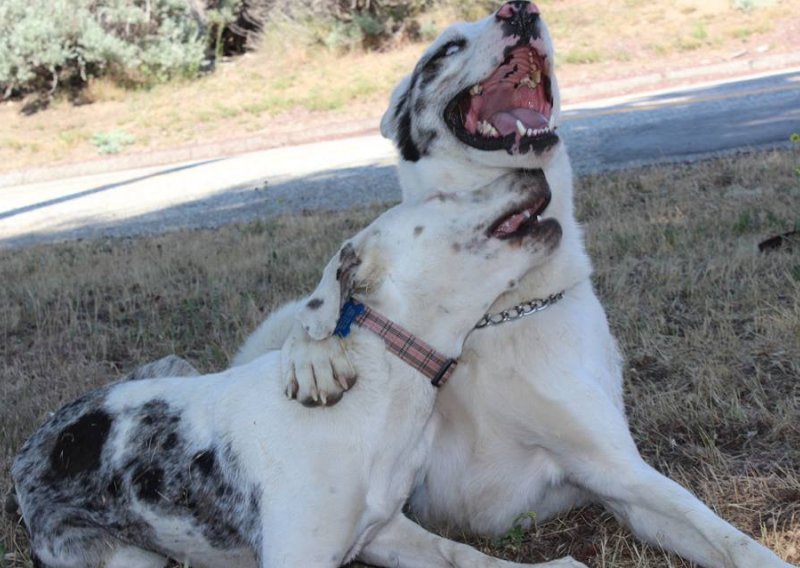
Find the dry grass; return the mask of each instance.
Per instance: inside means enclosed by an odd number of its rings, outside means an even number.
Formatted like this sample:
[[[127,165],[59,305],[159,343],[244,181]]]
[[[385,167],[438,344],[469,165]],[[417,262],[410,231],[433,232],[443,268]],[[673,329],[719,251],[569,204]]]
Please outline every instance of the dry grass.
[[[94,142],[117,130],[133,136],[134,142],[121,151],[131,153],[256,135],[268,138],[314,125],[380,116],[390,89],[400,77],[409,72],[426,44],[403,45],[387,52],[339,54],[306,44],[310,30],[291,26],[267,37],[263,49],[221,66],[216,72],[197,81],[162,85],[147,91],[125,91],[105,81],[94,82],[82,97],[80,107],[66,100],[55,100],[48,109],[29,116],[23,113],[24,102],[0,103],[0,173],[27,167],[97,158],[99,147]],[[730,0],[618,0],[602,6],[591,0],[543,0],[539,3],[556,40],[561,85],[570,86],[724,60],[738,51],[768,44],[773,52],[791,50],[800,31],[800,0],[784,0],[749,13],[732,9]],[[441,29],[459,16],[450,9],[428,16],[427,26]],[[459,11],[475,19],[486,11],[461,7]]]
[[[800,562],[800,255],[799,250],[758,253],[758,240],[800,226],[800,181],[794,173],[798,154],[778,151],[684,166],[668,166],[580,179],[578,209],[596,267],[595,282],[626,358],[626,399],[632,429],[645,459],[695,492],[716,511],[793,562]],[[0,492],[8,489],[8,467],[15,450],[49,410],[141,363],[176,352],[206,370],[222,368],[245,335],[275,306],[311,288],[334,245],[374,217],[376,209],[332,214],[308,215],[243,226],[131,240],[105,240],[0,252],[0,346],[4,363],[0,385]],[[514,560],[537,561],[570,553],[593,567],[675,567],[689,564],[637,542],[600,508],[592,507],[498,541],[472,540],[485,551]],[[2,542],[15,559],[7,561],[8,568],[28,567],[23,530],[4,520]]]

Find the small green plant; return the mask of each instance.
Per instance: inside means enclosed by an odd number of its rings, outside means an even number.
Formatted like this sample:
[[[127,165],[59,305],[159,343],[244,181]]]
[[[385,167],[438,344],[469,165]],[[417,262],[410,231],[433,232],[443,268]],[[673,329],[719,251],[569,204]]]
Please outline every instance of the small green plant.
[[[795,145],[796,150],[800,151],[800,133],[793,133],[790,137],[791,142]],[[795,169],[795,174],[800,178],[800,164]]]
[[[774,4],[774,0],[733,0],[732,3],[734,8],[740,11],[747,12],[753,11],[755,9]]]
[[[207,21],[209,38],[212,44],[215,59],[219,60],[223,57],[224,53],[223,35],[226,28],[237,20],[242,6],[242,0],[220,0],[214,9],[208,10],[205,14]]]
[[[98,153],[106,155],[120,153],[123,148],[132,144],[136,141],[134,136],[120,129],[116,129],[108,132],[99,132],[93,135],[91,139],[92,144],[97,148]]]
[[[755,219],[752,211],[748,210],[745,210],[740,212],[737,220],[734,225],[734,233],[737,235],[742,235],[754,229]]]
[[[699,41],[707,40],[708,36],[707,30],[702,22],[696,22],[693,28],[692,33],[692,37]]]
[[[497,545],[505,547],[519,548],[523,544],[526,534],[530,531],[529,526],[535,525],[536,517],[536,512],[530,511],[517,516],[514,520],[512,526],[503,536],[498,539]]]

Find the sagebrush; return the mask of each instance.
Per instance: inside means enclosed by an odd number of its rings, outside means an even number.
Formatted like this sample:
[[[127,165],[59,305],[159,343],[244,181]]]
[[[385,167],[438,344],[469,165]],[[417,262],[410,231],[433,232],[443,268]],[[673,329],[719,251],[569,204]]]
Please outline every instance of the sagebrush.
[[[11,0],[3,0],[0,4],[0,90],[5,98],[35,90],[55,91],[60,85],[81,86],[91,77],[111,74],[123,83],[142,84],[153,83],[177,76],[195,77],[202,64],[206,53],[207,40],[202,23],[185,0]]]

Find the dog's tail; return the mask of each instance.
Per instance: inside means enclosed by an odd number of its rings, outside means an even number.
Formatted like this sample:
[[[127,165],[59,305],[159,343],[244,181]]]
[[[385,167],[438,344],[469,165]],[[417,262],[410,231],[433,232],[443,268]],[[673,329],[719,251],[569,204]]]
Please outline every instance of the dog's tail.
[[[18,523],[22,517],[14,486],[13,485],[6,496],[4,504],[4,511],[7,519],[14,523]]]

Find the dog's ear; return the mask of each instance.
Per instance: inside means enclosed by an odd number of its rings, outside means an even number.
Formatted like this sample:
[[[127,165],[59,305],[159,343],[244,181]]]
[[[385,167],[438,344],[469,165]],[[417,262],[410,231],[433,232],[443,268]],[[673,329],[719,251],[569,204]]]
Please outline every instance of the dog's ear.
[[[408,103],[412,79],[412,75],[408,75],[401,80],[393,90],[390,99],[390,103],[380,122],[380,131],[383,137],[393,141],[397,142],[398,138],[398,129],[399,119],[403,114]]]
[[[333,257],[324,270],[319,284],[306,303],[301,309],[297,317],[310,337],[316,340],[324,339],[332,335],[338,320],[342,304],[349,299],[355,289],[362,286],[357,280],[357,272],[362,263],[361,258],[352,242],[348,242],[342,247],[337,255]]]

